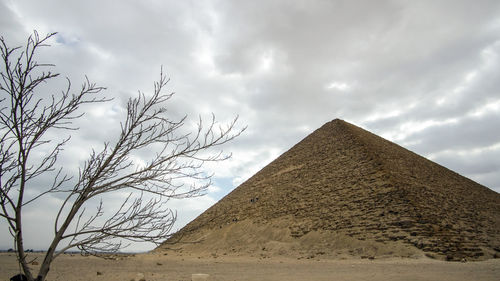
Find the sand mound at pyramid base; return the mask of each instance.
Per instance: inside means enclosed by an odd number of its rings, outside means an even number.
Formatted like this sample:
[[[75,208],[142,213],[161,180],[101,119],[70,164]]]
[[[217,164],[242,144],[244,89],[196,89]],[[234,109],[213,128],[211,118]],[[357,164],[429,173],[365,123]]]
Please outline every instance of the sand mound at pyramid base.
[[[249,220],[244,220],[216,229],[198,231],[189,236],[189,240],[183,239],[173,245],[166,245],[158,250],[162,251],[169,247],[174,251],[201,256],[219,256],[224,255],[266,257],[280,256],[298,258],[324,258],[331,259],[349,257],[369,258],[394,257],[420,257],[424,255],[420,250],[400,242],[384,243],[371,240],[360,240],[341,233],[320,230],[310,232],[298,238],[292,236],[290,230],[286,224],[286,220],[275,221],[264,224],[253,223]]]

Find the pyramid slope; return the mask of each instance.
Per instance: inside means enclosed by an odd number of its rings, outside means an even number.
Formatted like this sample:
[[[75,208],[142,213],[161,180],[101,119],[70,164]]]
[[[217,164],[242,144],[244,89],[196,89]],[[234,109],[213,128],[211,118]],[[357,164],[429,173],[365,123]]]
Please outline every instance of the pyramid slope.
[[[293,244],[295,252],[303,252],[308,247],[321,245],[323,252],[337,251],[340,245],[336,241],[342,238],[342,247],[366,248],[365,242],[371,241],[370,248],[408,247],[451,259],[483,259],[498,255],[500,250],[500,195],[493,191],[395,144],[342,120],[336,119],[324,125],[283,154],[198,217],[172,237],[168,242],[187,241],[200,241],[189,246],[192,251],[205,247],[239,249],[252,248],[257,249],[272,242]]]

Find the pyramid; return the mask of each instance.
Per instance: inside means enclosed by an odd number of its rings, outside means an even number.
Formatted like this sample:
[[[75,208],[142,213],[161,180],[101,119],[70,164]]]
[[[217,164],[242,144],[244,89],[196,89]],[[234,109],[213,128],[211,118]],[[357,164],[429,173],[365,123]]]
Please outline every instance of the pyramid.
[[[264,257],[272,255],[286,255],[306,258],[317,257],[339,257],[350,254],[362,257],[426,255],[430,257],[449,260],[478,260],[500,257],[500,194],[387,140],[342,120],[336,119],[321,127],[284,153],[172,236],[157,250],[174,249],[190,253],[209,253],[213,255],[248,254]]]

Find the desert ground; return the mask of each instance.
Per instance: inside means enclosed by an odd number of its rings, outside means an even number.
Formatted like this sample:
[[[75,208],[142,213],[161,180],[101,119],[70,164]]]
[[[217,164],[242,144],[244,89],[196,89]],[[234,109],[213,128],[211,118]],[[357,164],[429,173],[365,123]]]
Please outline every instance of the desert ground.
[[[426,257],[412,258],[363,259],[354,257],[342,259],[297,259],[281,257],[269,257],[271,258],[233,256],[201,257],[173,254],[152,253],[144,254],[113,256],[106,259],[75,254],[63,254],[53,264],[47,280],[51,281],[86,280],[128,281],[144,279],[149,281],[172,280],[179,281],[191,280],[192,274],[201,273],[210,274],[209,280],[342,280],[495,280],[499,280],[500,272],[500,259],[494,259],[478,262],[447,262],[435,260]],[[0,280],[7,280],[19,272],[14,253],[1,253],[0,258]],[[29,256],[40,262],[43,258],[42,254],[33,254]],[[36,261],[32,267],[37,269]]]

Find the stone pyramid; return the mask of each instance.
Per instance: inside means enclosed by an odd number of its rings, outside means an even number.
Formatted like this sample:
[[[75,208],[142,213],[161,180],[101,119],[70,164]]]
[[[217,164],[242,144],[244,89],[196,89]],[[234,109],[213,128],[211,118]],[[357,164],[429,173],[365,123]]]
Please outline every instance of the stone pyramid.
[[[174,248],[185,253],[208,253],[212,255],[247,254],[265,257],[276,255],[296,256],[300,258],[339,257],[346,255],[357,255],[361,257],[426,255],[430,257],[449,260],[479,260],[500,256],[500,194],[387,140],[342,120],[335,119],[315,131],[261,170],[171,237],[160,249]]]

